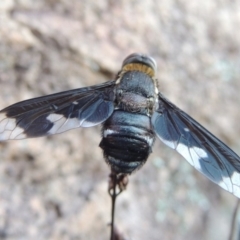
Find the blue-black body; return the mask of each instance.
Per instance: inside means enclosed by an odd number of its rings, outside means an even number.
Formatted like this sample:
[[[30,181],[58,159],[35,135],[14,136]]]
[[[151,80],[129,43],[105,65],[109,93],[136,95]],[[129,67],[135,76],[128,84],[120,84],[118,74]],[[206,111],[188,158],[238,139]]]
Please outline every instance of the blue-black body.
[[[136,71],[130,71],[132,72],[127,72],[121,75],[117,81],[116,92],[115,109],[113,113],[106,121],[103,125],[103,136],[100,146],[103,150],[105,158],[115,172],[120,173],[131,173],[138,168],[143,165],[152,151],[152,147],[155,139],[155,134],[152,128],[151,121],[151,117],[157,96],[155,88],[156,84],[154,79],[142,72]]]

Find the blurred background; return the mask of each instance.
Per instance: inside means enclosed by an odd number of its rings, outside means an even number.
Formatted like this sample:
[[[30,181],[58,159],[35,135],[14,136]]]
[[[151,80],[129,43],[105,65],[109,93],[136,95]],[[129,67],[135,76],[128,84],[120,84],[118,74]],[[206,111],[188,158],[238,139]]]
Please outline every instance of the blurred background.
[[[158,65],[158,77],[160,89],[165,96],[193,117],[233,149],[240,155],[240,93],[240,2],[236,0],[218,0],[198,1],[177,0],[147,1],[127,0],[89,1],[73,0],[0,0],[0,109],[25,99],[100,83],[112,79],[120,69],[123,59],[132,52],[142,52],[154,57]],[[4,142],[0,142],[0,239],[46,240],[109,239],[110,199],[107,192],[109,168],[103,159],[99,144],[101,137],[101,126],[88,129],[79,129],[50,137]],[[223,240],[228,239],[233,212],[237,199],[208,180],[189,165],[182,157],[165,146],[157,139],[152,154],[143,168],[131,176],[127,190],[118,197],[116,208],[116,226],[126,239],[149,239],[153,240],[166,239],[214,239]]]

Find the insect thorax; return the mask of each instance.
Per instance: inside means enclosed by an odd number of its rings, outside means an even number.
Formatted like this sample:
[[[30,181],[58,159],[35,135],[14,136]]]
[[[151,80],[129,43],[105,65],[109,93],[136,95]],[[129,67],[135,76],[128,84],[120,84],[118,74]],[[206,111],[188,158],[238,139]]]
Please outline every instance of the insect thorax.
[[[145,114],[151,117],[153,110],[157,97],[157,93],[158,91],[156,85],[156,80],[151,77],[147,74],[143,72],[139,71],[130,71],[120,75],[116,89],[116,107],[130,112],[137,112]]]

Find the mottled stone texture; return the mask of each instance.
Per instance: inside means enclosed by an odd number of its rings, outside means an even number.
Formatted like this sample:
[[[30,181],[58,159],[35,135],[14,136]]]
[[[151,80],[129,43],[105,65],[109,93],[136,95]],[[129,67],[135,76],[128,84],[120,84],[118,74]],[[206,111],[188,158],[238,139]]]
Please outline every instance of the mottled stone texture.
[[[160,89],[169,99],[187,112],[240,154],[240,110],[240,6],[239,1],[225,0],[192,1],[184,0],[143,1],[125,0],[114,1],[46,0],[0,0],[0,108],[24,99],[99,83],[111,79],[121,67],[122,60],[131,52],[141,52],[153,55],[158,65],[158,76]],[[109,239],[110,201],[107,191],[107,184],[109,169],[103,160],[102,153],[98,145],[100,141],[100,127],[75,130],[51,137],[0,143],[0,239],[15,240],[42,240]],[[230,221],[236,198],[210,182],[197,172],[180,156],[164,146],[157,140],[152,154],[145,166],[139,171],[131,176],[128,188],[119,198],[117,204],[116,224],[119,230],[128,239],[174,240],[185,239],[227,239],[230,227]]]

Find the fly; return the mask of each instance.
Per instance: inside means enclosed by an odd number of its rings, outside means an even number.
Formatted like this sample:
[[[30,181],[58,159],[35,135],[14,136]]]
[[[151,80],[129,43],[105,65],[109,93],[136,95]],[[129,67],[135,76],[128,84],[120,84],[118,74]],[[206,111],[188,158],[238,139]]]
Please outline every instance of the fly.
[[[122,68],[114,80],[97,85],[58,93],[16,103],[0,111],[0,141],[45,136],[64,132],[71,129],[82,127],[91,127],[102,123],[102,139],[100,143],[105,160],[110,166],[112,171],[118,174],[130,174],[141,167],[146,161],[151,152],[156,136],[165,144],[180,153],[193,167],[224,189],[240,198],[240,157],[227,146],[192,118],[168,100],[160,93],[155,75],[156,71],[156,63],[151,57],[135,53],[130,55],[123,61]]]

